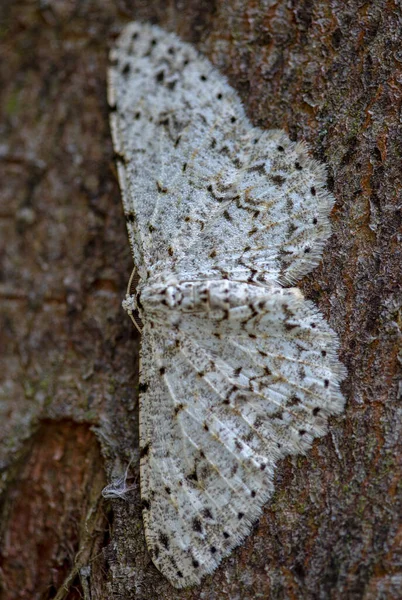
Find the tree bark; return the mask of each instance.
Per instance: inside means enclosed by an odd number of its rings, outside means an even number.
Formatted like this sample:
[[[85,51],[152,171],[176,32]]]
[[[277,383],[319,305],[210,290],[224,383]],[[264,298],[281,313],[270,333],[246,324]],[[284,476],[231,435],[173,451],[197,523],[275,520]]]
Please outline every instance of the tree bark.
[[[255,599],[396,599],[401,597],[402,567],[400,399],[398,395],[401,337],[401,160],[402,8],[398,0],[277,0],[110,2],[2,0],[0,8],[1,181],[0,218],[1,381],[0,386],[1,600],[76,599]],[[139,493],[138,456],[138,348],[141,340],[120,307],[132,265],[114,165],[106,99],[107,51],[121,26],[133,19],[154,21],[198,46],[227,77],[240,93],[252,122],[264,128],[285,128],[292,139],[306,139],[315,157],[328,165],[328,183],[337,201],[332,214],[333,232],[320,267],[300,283],[305,295],[316,302],[342,340],[341,358],[349,372],[342,388],[347,400],[345,415],[331,419],[328,436],[316,441],[308,455],[282,461],[276,472],[274,496],[251,536],[199,587],[178,592],[154,568],[144,542]],[[108,482],[124,477],[129,490],[124,498],[105,502],[100,492]]]

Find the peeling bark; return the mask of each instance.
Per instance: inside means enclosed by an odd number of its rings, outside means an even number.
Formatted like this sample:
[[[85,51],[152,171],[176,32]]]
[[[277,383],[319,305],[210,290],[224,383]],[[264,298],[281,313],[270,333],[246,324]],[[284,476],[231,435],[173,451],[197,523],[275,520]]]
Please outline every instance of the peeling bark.
[[[61,598],[179,599],[399,599],[402,586],[401,465],[400,404],[398,400],[401,336],[401,161],[402,7],[396,0],[342,2],[335,0],[250,0],[169,2],[82,2],[71,0],[44,2],[2,0],[0,8],[0,95],[1,101],[0,146],[0,249],[1,353],[0,380],[1,600]],[[333,233],[320,267],[302,281],[303,292],[317,303],[342,340],[342,360],[350,373],[342,389],[348,401],[345,416],[331,420],[329,435],[316,442],[307,456],[284,460],[276,472],[275,493],[254,533],[199,588],[175,591],[151,564],[143,536],[138,479],[138,351],[140,340],[119,306],[132,266],[114,166],[108,121],[105,80],[108,48],[121,25],[133,19],[151,19],[198,46],[239,90],[252,122],[265,128],[284,127],[293,139],[306,139],[317,159],[328,164],[329,184],[337,200],[333,215]],[[105,503],[99,492],[106,483],[127,473],[127,498]]]

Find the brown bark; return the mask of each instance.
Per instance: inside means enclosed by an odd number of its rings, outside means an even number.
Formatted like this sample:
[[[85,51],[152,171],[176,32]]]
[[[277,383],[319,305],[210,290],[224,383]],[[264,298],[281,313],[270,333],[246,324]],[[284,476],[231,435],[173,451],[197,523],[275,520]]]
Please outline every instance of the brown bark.
[[[301,0],[230,0],[174,2],[74,1],[43,2],[2,0],[0,7],[1,182],[0,213],[1,385],[0,457],[2,502],[0,600],[64,598],[187,599],[396,599],[401,597],[402,566],[400,405],[398,401],[398,350],[401,338],[401,160],[402,8],[397,0]],[[316,301],[342,339],[342,359],[349,371],[343,390],[348,401],[345,416],[331,420],[329,435],[317,441],[306,457],[285,460],[277,469],[275,493],[254,533],[198,588],[178,592],[153,568],[144,541],[139,501],[137,411],[137,359],[140,340],[119,306],[132,265],[112,157],[105,80],[108,47],[120,26],[132,19],[151,19],[199,46],[239,90],[253,123],[269,128],[284,127],[294,139],[306,139],[316,157],[328,165],[330,186],[337,200],[333,215],[333,233],[321,266],[301,283],[306,295]],[[122,474],[130,460],[127,500],[103,501],[99,492],[106,483]]]

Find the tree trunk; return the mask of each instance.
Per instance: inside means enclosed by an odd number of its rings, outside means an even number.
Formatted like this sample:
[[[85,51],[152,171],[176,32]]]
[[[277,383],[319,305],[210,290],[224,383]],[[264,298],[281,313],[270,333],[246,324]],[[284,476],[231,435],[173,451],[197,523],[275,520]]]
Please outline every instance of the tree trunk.
[[[402,567],[400,402],[398,398],[398,350],[401,338],[401,159],[402,9],[398,0],[288,0],[191,0],[187,2],[23,1],[2,0],[0,8],[1,180],[0,226],[1,376],[1,599],[180,599],[396,599],[401,597]],[[140,338],[120,307],[132,265],[114,165],[106,99],[107,51],[121,26],[132,19],[154,21],[198,46],[240,92],[252,122],[264,128],[285,128],[292,139],[306,139],[315,157],[328,165],[329,183],[337,201],[332,215],[333,233],[320,266],[300,283],[305,295],[316,302],[342,340],[341,359],[349,371],[343,389],[347,402],[345,415],[330,420],[329,435],[315,442],[308,455],[282,461],[276,472],[274,496],[253,533],[199,588],[177,591],[154,568],[145,545],[140,506],[138,464],[138,353]],[[130,487],[124,498],[107,501],[100,494],[105,485],[120,478]]]

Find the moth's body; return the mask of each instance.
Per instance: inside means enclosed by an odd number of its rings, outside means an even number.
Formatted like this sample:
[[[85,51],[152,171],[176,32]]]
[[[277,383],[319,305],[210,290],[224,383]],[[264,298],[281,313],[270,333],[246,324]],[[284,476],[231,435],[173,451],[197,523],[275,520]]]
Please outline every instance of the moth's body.
[[[134,295],[128,295],[123,304],[130,314],[137,311],[143,322],[140,383],[141,492],[147,545],[156,566],[177,588],[196,584],[244,539],[272,494],[274,466],[280,458],[308,451],[314,438],[325,434],[328,416],[342,412],[344,401],[338,387],[345,373],[337,357],[338,339],[312,302],[305,300],[298,288],[289,287],[318,264],[325,243],[330,234],[329,214],[334,201],[325,188],[325,169],[307,155],[304,145],[292,143],[282,131],[263,131],[251,125],[236,93],[206,59],[176,37],[150,25],[134,23],[126,27],[111,54],[112,65],[109,72],[109,103],[112,109],[111,123],[128,232],[139,279]]]
[[[211,280],[189,281],[172,278],[166,282],[139,284],[135,294],[127,297],[125,302],[127,306],[131,305],[131,311],[138,310],[141,317],[156,315],[170,315],[174,312],[193,313],[202,312],[219,314],[218,310],[224,313],[232,308],[246,306],[257,299],[261,301],[273,294],[283,293],[283,289],[275,286],[270,287],[228,280]],[[302,295],[298,289],[293,287],[293,291],[297,296]]]

